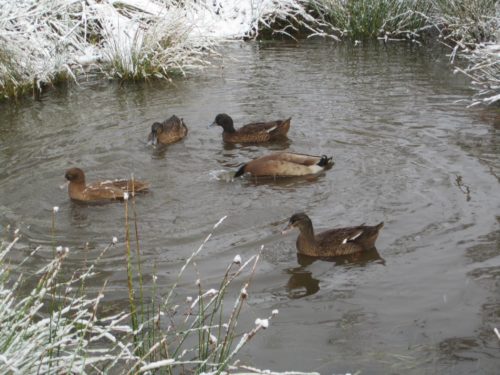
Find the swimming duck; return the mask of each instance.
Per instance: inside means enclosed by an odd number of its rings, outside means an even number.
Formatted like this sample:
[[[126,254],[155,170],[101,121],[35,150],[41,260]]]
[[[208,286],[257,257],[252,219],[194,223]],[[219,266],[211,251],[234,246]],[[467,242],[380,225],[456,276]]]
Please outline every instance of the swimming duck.
[[[145,182],[134,180],[120,180],[96,182],[88,185],[86,185],[84,172],[79,168],[70,168],[65,173],[65,178],[69,181],[68,192],[71,199],[79,201],[94,201],[117,200],[124,200],[124,193],[139,192],[146,191],[150,185]]]
[[[174,115],[162,123],[156,122],[152,124],[151,131],[148,137],[148,141],[153,145],[157,145],[159,143],[164,145],[174,143],[180,140],[186,136],[188,132],[187,126],[185,124],[183,120]]]
[[[268,122],[253,123],[245,125],[237,130],[235,130],[232,118],[226,114],[218,114],[213,123],[209,127],[217,125],[223,127],[223,141],[230,143],[269,142],[286,136],[290,126],[291,118],[283,120],[279,120]]]
[[[358,226],[332,229],[325,231],[315,235],[312,223],[309,217],[304,213],[295,213],[289,220],[288,224],[281,233],[285,234],[294,228],[298,228],[300,232],[296,242],[296,247],[299,254],[317,257],[332,257],[352,254],[358,252],[369,250],[375,248],[375,242],[378,236],[379,231],[385,223],[381,222],[374,226],[368,226],[362,225]]]
[[[287,152],[276,152],[253,160],[241,166],[233,177],[238,177],[248,173],[255,177],[292,177],[312,175],[317,174],[330,167],[334,164],[331,157],[327,157],[326,155],[318,156],[295,153]]]

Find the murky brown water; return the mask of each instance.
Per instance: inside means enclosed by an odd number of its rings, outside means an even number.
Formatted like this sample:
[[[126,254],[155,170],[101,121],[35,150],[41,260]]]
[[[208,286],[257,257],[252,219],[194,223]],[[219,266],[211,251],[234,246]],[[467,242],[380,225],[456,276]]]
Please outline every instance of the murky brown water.
[[[247,259],[265,245],[242,324],[268,315],[273,308],[281,310],[269,329],[253,339],[240,358],[257,367],[278,370],[315,370],[325,374],[362,371],[371,374],[472,374],[494,374],[500,366],[500,341],[494,336],[493,327],[500,327],[500,200],[499,113],[492,109],[466,109],[453,101],[472,94],[461,77],[453,76],[443,52],[403,45],[352,47],[309,41],[296,44],[236,44],[227,47],[223,67],[207,71],[202,77],[178,82],[122,86],[104,83],[89,83],[69,90],[51,91],[39,102],[26,101],[17,106],[4,104],[0,108],[0,226],[20,227],[24,240],[13,255],[19,260],[37,245],[45,245],[36,258],[25,266],[29,274],[52,256],[51,207],[61,206],[56,221],[58,243],[71,249],[67,267],[80,267],[85,259],[92,261],[113,236],[124,238],[124,207],[120,203],[86,206],[69,202],[66,192],[59,189],[66,167],[81,166],[90,180],[128,176],[131,172],[152,182],[152,192],[136,201],[147,284],[156,264],[160,284],[166,292],[184,260],[197,248],[219,218],[228,215],[196,262],[204,286],[215,288],[227,264],[238,254]],[[278,232],[292,213],[303,210],[310,214],[317,229],[385,220],[386,225],[377,241],[378,253],[360,259],[299,265],[294,251],[296,233],[283,237]],[[258,183],[247,181],[224,182],[213,177],[259,154],[278,149],[334,155],[336,167],[314,180]],[[236,124],[293,116],[289,143],[266,146],[224,146],[219,129],[206,129],[219,111],[231,114]],[[101,276],[90,289],[98,287],[109,278],[107,299],[112,309],[126,306],[126,277],[122,242],[97,265]],[[151,123],[174,114],[184,118],[191,131],[185,140],[158,153],[143,143]],[[193,280],[198,277],[193,270],[179,289],[179,299],[196,291]]]

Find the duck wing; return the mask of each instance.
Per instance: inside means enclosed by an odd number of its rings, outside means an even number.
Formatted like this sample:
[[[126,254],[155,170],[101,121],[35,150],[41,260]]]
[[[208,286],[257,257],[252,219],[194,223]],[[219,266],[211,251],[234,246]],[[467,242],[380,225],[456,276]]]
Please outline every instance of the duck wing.
[[[91,184],[86,186],[82,193],[86,200],[94,201],[103,200],[108,200],[123,199],[124,193],[126,191],[117,186],[114,186],[112,181],[105,181]]]
[[[277,123],[275,122],[261,122],[257,123],[253,123],[245,125],[238,129],[237,132],[242,135],[253,134],[263,133],[264,134],[268,134],[270,133],[277,128]]]
[[[312,175],[321,172],[324,168],[315,164],[311,165],[304,165],[290,161],[278,159],[266,158],[264,160],[260,159],[257,159],[248,163],[244,167],[244,172],[249,173],[255,176],[285,176],[290,177]]]
[[[285,152],[276,153],[268,156],[274,159],[285,161],[306,166],[314,165],[319,163],[322,157],[313,155]]]
[[[174,115],[168,119],[164,122],[162,123],[162,127],[164,132],[182,132],[186,131],[187,133],[187,128],[183,120]]]
[[[337,228],[328,230],[320,233],[315,236],[316,241],[322,246],[339,246],[347,244],[349,241],[353,241],[363,234],[363,226],[358,226],[354,227]]]
[[[121,180],[117,180],[104,182],[108,185],[109,184],[114,188],[120,189],[124,192],[138,192],[146,190],[149,188],[149,183],[143,181],[135,180],[127,180],[123,179]]]
[[[316,242],[322,252],[326,254],[343,255],[348,255],[363,250],[367,250],[373,248],[379,231],[383,226],[383,222],[382,222],[375,226],[366,226],[362,224],[358,226],[332,229],[318,234],[315,237]]]

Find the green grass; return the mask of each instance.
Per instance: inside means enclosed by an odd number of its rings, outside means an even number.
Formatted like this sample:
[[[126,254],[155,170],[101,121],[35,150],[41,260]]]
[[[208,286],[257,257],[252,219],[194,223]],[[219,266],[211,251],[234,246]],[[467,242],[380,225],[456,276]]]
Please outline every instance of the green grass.
[[[362,39],[379,37],[387,34],[394,35],[399,35],[415,33],[425,26],[426,18],[424,15],[428,13],[430,6],[428,0],[315,0],[311,2],[312,7],[323,13],[325,18],[335,27],[341,29],[344,34],[353,39]]]
[[[141,253],[134,196],[124,201],[125,215],[125,257],[127,265],[127,273],[130,313],[133,331],[134,353],[141,360],[137,360],[130,371],[140,371],[153,370],[157,373],[171,374],[181,372],[196,373],[209,372],[220,373],[228,369],[239,351],[263,326],[258,324],[248,332],[237,332],[237,323],[248,296],[248,289],[260,255],[253,256],[244,263],[238,256],[228,264],[217,289],[204,287],[200,279],[195,283],[198,291],[197,296],[189,297],[182,303],[174,303],[175,290],[183,275],[211,238],[212,232],[207,236],[201,246],[186,260],[168,293],[163,296],[157,294],[156,277],[153,277],[153,286],[150,298],[145,296],[142,273]],[[226,316],[224,307],[228,299],[234,299],[230,313]],[[234,285],[249,267],[251,269],[240,287]],[[235,289],[239,291],[235,297],[228,294]],[[214,225],[215,230],[225,218]]]

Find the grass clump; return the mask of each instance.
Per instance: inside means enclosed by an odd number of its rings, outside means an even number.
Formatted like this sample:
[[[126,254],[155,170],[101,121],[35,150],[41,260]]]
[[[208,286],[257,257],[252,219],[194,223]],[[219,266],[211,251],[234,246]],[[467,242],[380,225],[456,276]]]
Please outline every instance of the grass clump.
[[[500,7],[497,14],[496,8],[498,0],[430,0],[432,5],[434,21],[441,30],[444,35],[445,39],[451,40],[454,44],[458,44],[462,47],[470,47],[474,48],[479,43],[495,41],[500,27],[499,19],[500,15]]]
[[[455,58],[458,54],[466,64],[459,63],[455,70],[469,76],[477,93],[473,96],[470,106],[481,104],[489,105],[495,103],[500,103],[500,5],[497,0],[431,0],[434,8],[433,21],[440,32],[440,41],[452,49],[450,58],[451,62],[455,62]]]
[[[427,0],[314,0],[311,5],[318,10],[333,26],[342,30],[345,35],[353,39],[362,39],[378,37],[388,35],[395,37],[403,35],[409,36],[418,32],[425,26],[426,22],[425,14],[428,13],[430,6]]]
[[[104,296],[105,284],[96,297],[87,297],[85,287],[96,274],[96,265],[107,250],[119,248],[116,236],[104,249],[93,264],[66,277],[61,271],[70,249],[52,244],[53,259],[35,274],[35,280],[21,276],[14,279],[6,258],[19,241],[18,230],[11,242],[2,242],[0,249],[0,373],[45,374],[78,373],[125,373],[130,374],[219,373],[244,369],[259,370],[238,364],[237,354],[259,331],[268,327],[270,320],[279,312],[275,309],[268,317],[258,320],[244,331],[237,329],[240,315],[249,297],[249,287],[254,274],[260,253],[243,262],[239,255],[230,262],[216,288],[205,288],[199,278],[195,283],[197,292],[180,303],[176,288],[185,273],[191,266],[198,274],[194,261],[211,237],[211,232],[198,249],[186,260],[173,284],[165,295],[161,294],[154,273],[151,285],[144,285],[134,194],[125,200],[125,231],[124,252],[127,269],[127,282],[129,310],[103,317],[99,307]],[[51,232],[55,239],[57,206],[52,211]],[[26,259],[43,250],[39,246]],[[22,263],[13,270],[20,274]],[[214,230],[223,222],[223,218],[214,225]],[[240,285],[236,285],[241,277],[245,278]]]
[[[122,313],[102,319],[98,317],[97,311],[103,295],[101,293],[93,298],[87,298],[83,292],[86,280],[94,275],[94,267],[75,273],[66,281],[59,281],[62,264],[68,253],[68,249],[56,248],[56,256],[35,274],[36,280],[28,280],[20,276],[13,280],[11,270],[6,261],[7,255],[20,239],[16,236],[10,243],[2,242],[0,256],[0,374],[20,374],[95,373],[106,372],[116,366],[118,362],[132,359],[131,345],[123,344],[116,336],[131,330],[124,322],[128,316]],[[28,282],[35,285],[26,297],[22,291]],[[30,256],[41,249],[37,248]]]
[[[277,314],[277,310],[265,319],[258,319],[254,327],[245,332],[237,332],[237,325],[240,315],[249,295],[248,290],[260,255],[258,254],[243,262],[238,254],[228,265],[221,280],[216,288],[205,288],[200,279],[196,280],[197,295],[186,297],[184,301],[179,303],[174,302],[177,287],[188,267],[193,266],[197,272],[194,261],[211,237],[212,233],[208,235],[198,249],[186,260],[168,293],[164,296],[159,295],[154,275],[151,293],[146,297],[142,274],[141,250],[138,235],[135,201],[133,197],[130,203],[125,199],[125,256],[127,264],[128,293],[135,355],[140,359],[132,365],[129,373],[152,371],[166,374],[181,373],[220,373],[229,369],[236,369],[236,356],[240,350],[259,330],[267,328],[272,317]],[[236,290],[237,294],[229,308],[225,306],[231,290]],[[248,268],[250,272],[241,286],[234,285]],[[225,216],[214,225],[214,230],[224,221]]]

